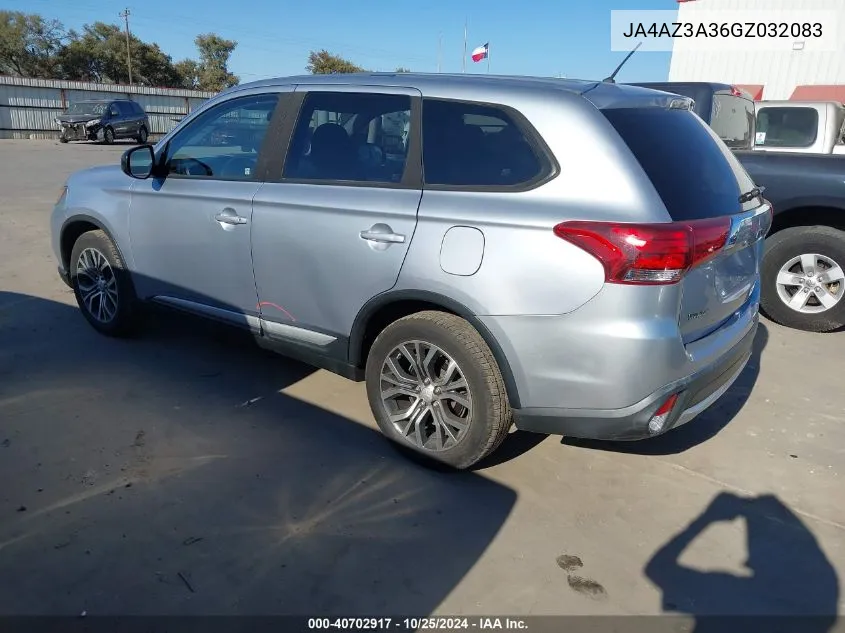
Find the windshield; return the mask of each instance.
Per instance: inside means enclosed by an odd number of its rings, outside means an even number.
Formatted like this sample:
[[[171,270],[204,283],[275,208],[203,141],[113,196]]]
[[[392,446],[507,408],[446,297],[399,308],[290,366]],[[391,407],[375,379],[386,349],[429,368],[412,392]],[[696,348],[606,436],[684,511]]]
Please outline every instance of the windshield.
[[[815,142],[818,130],[819,119],[817,109],[808,107],[762,107],[757,113],[757,121],[756,146],[769,147],[809,147]]]
[[[106,104],[102,103],[84,102],[78,102],[70,105],[66,112],[68,114],[102,115],[104,113]]]

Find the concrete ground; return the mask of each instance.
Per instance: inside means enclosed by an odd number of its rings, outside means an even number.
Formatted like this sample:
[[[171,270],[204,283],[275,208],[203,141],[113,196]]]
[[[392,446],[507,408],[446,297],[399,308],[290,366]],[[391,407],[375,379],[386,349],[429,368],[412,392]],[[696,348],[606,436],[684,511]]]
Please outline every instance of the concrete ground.
[[[97,335],[79,315],[71,292],[58,280],[49,244],[48,215],[67,174],[85,166],[118,162],[123,147],[64,145],[48,141],[0,142],[0,604],[1,614],[361,614],[505,614],[812,613],[831,616],[804,630],[827,630],[835,613],[845,613],[840,578],[845,577],[845,393],[842,376],[845,334],[817,335],[788,330],[766,321],[760,326],[756,355],[735,387],[713,408],[689,426],[650,441],[618,446],[514,433],[494,458],[472,473],[450,474],[425,469],[396,453],[376,432],[362,386],[255,349],[235,334],[181,317],[156,317],[142,339],[121,342]]]

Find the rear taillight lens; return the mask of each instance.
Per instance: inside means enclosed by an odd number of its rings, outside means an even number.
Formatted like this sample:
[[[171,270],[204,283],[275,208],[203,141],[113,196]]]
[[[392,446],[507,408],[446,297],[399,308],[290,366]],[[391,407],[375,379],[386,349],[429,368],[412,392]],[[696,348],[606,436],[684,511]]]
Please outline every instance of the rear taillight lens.
[[[610,283],[648,285],[677,283],[689,269],[704,262],[724,247],[730,230],[730,217],[718,218],[685,222],[646,224],[611,223],[576,221],[561,223],[553,228],[556,235],[585,250],[601,261],[605,269],[606,281]]]

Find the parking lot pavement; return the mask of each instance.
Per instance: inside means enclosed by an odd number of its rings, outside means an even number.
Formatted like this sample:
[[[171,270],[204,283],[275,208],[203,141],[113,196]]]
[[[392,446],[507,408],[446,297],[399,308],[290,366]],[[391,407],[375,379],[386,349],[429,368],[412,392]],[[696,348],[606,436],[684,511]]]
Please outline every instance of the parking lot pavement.
[[[124,146],[66,145],[45,141],[1,141],[0,148],[0,566],[4,577],[0,613],[335,614],[570,614],[845,613],[841,584],[845,568],[845,399],[841,372],[845,334],[813,335],[762,323],[755,355],[739,382],[714,408],[688,426],[648,442],[612,445],[514,433],[492,460],[471,474],[450,474],[428,470],[401,457],[376,433],[362,386],[255,349],[237,335],[179,317],[154,317],[144,337],[126,342],[98,336],[77,312],[71,292],[58,280],[49,246],[48,215],[66,175],[87,165],[116,163]]]

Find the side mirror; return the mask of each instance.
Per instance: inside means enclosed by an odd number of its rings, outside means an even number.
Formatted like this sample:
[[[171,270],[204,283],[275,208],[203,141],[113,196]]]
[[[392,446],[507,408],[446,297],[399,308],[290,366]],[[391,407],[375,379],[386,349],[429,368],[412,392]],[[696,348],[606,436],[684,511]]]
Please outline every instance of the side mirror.
[[[155,155],[152,145],[141,145],[128,150],[121,156],[121,168],[124,173],[132,178],[141,179],[147,179],[153,174],[155,163]]]

